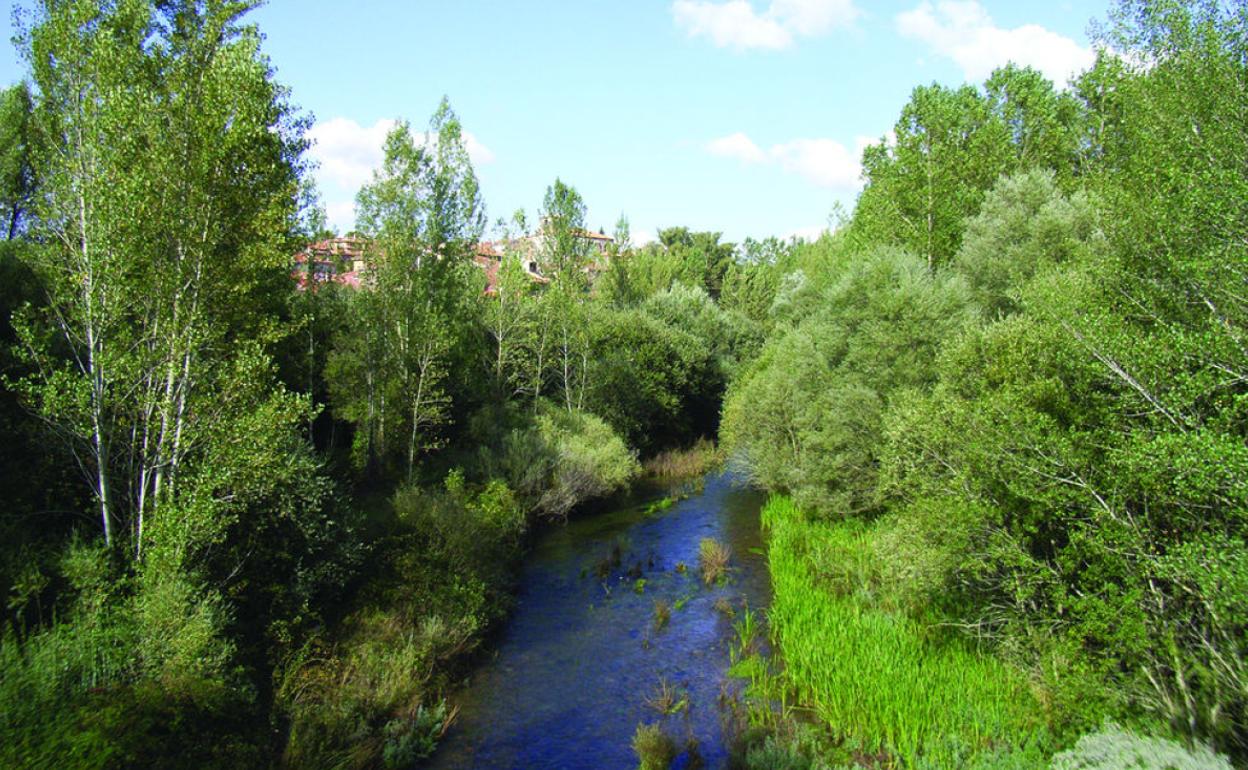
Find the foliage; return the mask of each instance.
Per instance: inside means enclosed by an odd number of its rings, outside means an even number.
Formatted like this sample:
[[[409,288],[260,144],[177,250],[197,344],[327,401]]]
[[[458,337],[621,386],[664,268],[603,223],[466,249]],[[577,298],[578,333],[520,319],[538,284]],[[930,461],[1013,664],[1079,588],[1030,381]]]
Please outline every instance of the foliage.
[[[731,553],[729,546],[712,538],[703,538],[699,543],[699,566],[704,583],[708,586],[714,584],[726,576]]]
[[[450,420],[451,397],[447,387],[450,370],[468,339],[474,306],[471,300],[471,255],[485,222],[478,184],[468,156],[460,124],[445,98],[431,119],[428,131],[419,143],[406,123],[398,123],[386,137],[384,165],[358,195],[359,228],[369,237],[367,290],[355,293],[348,307],[354,318],[338,333],[327,369],[332,399],[340,415],[356,425],[353,456],[359,467],[386,461],[398,450],[411,480],[419,453],[442,445],[438,429]]]
[[[1039,709],[1018,672],[955,641],[929,637],[920,626],[904,616],[874,605],[869,593],[871,586],[854,574],[829,580],[829,571],[842,570],[847,556],[869,566],[875,560],[862,551],[871,548],[872,531],[851,523],[827,524],[810,521],[787,498],[773,498],[765,510],[774,596],[769,617],[774,637],[784,650],[786,680],[827,726],[870,752],[882,751],[912,765],[920,756],[951,758],[953,740],[969,746],[1020,742],[1040,726]]]
[[[1099,731],[1082,737],[1072,749],[1057,754],[1050,765],[1055,770],[1112,770],[1134,768],[1142,770],[1229,770],[1231,763],[1201,745],[1191,750],[1175,742],[1160,738],[1140,736],[1125,730],[1110,722]]]
[[[638,757],[640,770],[667,770],[677,755],[677,747],[675,741],[663,728],[661,724],[639,724],[632,740],[632,747]]]
[[[745,450],[753,478],[770,488],[791,492],[806,508],[842,517],[873,510],[877,447],[887,400],[896,389],[923,386],[932,380],[931,362],[940,343],[963,327],[969,313],[966,286],[954,276],[930,273],[921,261],[903,252],[881,250],[855,264],[822,294],[817,314],[775,335],[746,372],[734,383],[724,407],[723,440],[729,451]]]

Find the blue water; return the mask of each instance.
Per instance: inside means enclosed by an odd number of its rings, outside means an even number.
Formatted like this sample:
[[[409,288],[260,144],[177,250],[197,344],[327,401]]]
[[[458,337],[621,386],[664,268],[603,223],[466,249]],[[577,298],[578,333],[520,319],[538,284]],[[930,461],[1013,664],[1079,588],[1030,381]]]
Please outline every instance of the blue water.
[[[701,492],[660,513],[647,515],[644,504],[631,504],[614,511],[588,515],[543,533],[525,563],[514,613],[503,630],[494,654],[450,700],[461,708],[458,719],[427,766],[435,768],[631,768],[638,766],[630,741],[639,722],[661,722],[682,748],[692,735],[707,768],[725,766],[729,753],[718,701],[725,685],[733,623],[713,606],[720,597],[738,607],[764,608],[769,600],[769,581],[757,523],[763,497],[726,474],[708,476]],[[706,588],[697,573],[699,541],[707,536],[728,543],[732,550],[731,577],[724,585]],[[645,703],[664,679],[687,691],[691,707],[683,714],[663,716]],[[654,628],[653,606],[658,598],[684,603],[661,631]],[[620,563],[602,580],[596,570],[619,547]],[[636,592],[637,574],[646,581],[641,593]],[[689,567],[684,575],[676,569],[681,562]]]

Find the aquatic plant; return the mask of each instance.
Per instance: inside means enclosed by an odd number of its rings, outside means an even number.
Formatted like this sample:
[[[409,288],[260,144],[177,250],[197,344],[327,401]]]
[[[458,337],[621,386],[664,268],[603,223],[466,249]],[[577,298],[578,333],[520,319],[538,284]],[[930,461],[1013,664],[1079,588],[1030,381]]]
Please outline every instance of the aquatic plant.
[[[699,563],[704,583],[709,586],[713,584],[726,575],[731,552],[730,546],[712,538],[703,538],[699,545]]]
[[[676,500],[672,496],[668,496],[651,503],[645,508],[644,513],[647,517],[653,517],[670,509],[675,504]]]
[[[738,647],[742,654],[748,654],[754,647],[759,635],[759,625],[756,613],[746,607],[743,611],[739,621],[733,625],[738,637]]]
[[[647,582],[645,578],[637,578],[633,585],[633,589],[636,594],[640,595],[644,593]]]
[[[661,598],[654,601],[653,610],[653,619],[654,629],[656,632],[661,630],[667,625],[670,620],[672,610],[672,606],[664,599]]]
[[[667,770],[678,753],[675,741],[667,733],[660,724],[643,724],[638,725],[632,741],[632,747],[639,760],[639,770]]]
[[[688,709],[689,704],[689,697],[687,691],[675,685],[665,678],[661,678],[659,684],[654,693],[646,698],[646,705],[663,715],[672,715]]]
[[[643,469],[646,475],[662,479],[680,479],[703,475],[723,462],[723,454],[712,441],[701,439],[690,448],[666,450],[643,462]]]
[[[731,619],[736,616],[736,611],[729,599],[721,596],[716,599],[713,606],[714,610],[724,616]]]

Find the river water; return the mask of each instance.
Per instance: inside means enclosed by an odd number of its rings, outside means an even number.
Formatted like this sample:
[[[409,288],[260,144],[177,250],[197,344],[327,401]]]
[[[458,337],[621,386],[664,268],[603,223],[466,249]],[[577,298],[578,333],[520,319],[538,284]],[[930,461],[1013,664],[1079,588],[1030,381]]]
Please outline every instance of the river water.
[[[728,761],[727,740],[717,702],[725,685],[733,623],[715,605],[721,597],[737,607],[765,608],[769,600],[769,579],[759,531],[759,512],[764,498],[729,473],[708,475],[700,492],[660,512],[646,513],[647,503],[664,494],[650,490],[649,501],[635,497],[609,512],[586,515],[540,535],[522,570],[516,607],[497,641],[495,651],[450,700],[460,708],[459,717],[427,765],[433,768],[634,768],[638,764],[630,743],[637,724],[661,722],[682,748],[691,735],[707,768],[723,767]],[[729,544],[732,551],[730,578],[719,586],[704,587],[697,570],[699,542],[708,536]],[[690,707],[677,715],[662,715],[647,703],[663,679],[687,692]],[[654,603],[661,598],[673,606],[669,623],[659,631],[654,628]],[[691,764],[688,754],[682,754],[676,766]]]

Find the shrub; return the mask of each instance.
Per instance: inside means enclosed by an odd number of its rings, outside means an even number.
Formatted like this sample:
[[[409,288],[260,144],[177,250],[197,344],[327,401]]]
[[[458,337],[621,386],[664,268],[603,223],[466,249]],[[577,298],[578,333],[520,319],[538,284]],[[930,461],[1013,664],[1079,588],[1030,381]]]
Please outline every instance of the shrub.
[[[705,538],[700,541],[699,548],[699,563],[703,579],[708,587],[726,575],[728,563],[731,555],[731,550],[729,546],[711,538]]]
[[[677,748],[675,741],[667,733],[659,723],[649,725],[639,724],[632,740],[632,747],[638,757],[640,770],[667,770],[676,756]]]
[[[1175,742],[1161,738],[1142,736],[1126,731],[1111,722],[1098,731],[1082,737],[1074,747],[1053,757],[1051,770],[1230,770],[1232,766],[1227,759],[1200,745],[1190,749]]]

